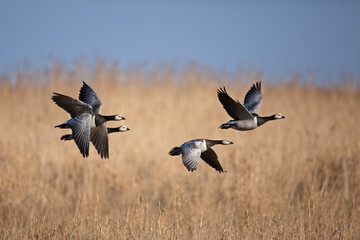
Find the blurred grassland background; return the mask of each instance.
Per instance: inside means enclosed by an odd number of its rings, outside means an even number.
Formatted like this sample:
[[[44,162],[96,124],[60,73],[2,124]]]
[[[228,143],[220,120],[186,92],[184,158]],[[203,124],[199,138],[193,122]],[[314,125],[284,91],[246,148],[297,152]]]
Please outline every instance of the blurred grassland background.
[[[320,86],[298,82],[295,75],[286,82],[271,83],[255,72],[237,76],[217,75],[209,69],[190,68],[176,75],[171,68],[160,68],[149,73],[135,69],[124,73],[121,68],[98,63],[93,72],[78,66],[70,71],[58,65],[43,71],[20,71],[15,73],[16,81],[10,81],[8,75],[2,75],[0,81],[0,133],[0,239],[236,239],[360,239],[360,169],[359,158],[360,148],[359,112],[360,88],[354,84]],[[69,119],[69,115],[50,100],[53,91],[77,98],[83,79],[95,90],[103,102],[102,114],[123,114],[127,119],[122,122],[111,122],[107,125],[113,127],[124,124],[131,128],[130,132],[110,134],[110,160],[101,160],[91,144],[89,159],[83,159],[74,142],[63,142],[58,139],[70,130],[55,130],[54,126]],[[218,129],[219,125],[230,119],[215,95],[218,88],[226,85],[229,95],[242,101],[252,83],[262,80],[263,103],[260,110],[261,115],[280,113],[286,116],[285,120],[270,122],[252,132]],[[168,150],[188,140],[197,138],[230,139],[235,145],[214,147],[227,174],[220,174],[200,160],[198,171],[188,173],[179,157],[168,156]]]

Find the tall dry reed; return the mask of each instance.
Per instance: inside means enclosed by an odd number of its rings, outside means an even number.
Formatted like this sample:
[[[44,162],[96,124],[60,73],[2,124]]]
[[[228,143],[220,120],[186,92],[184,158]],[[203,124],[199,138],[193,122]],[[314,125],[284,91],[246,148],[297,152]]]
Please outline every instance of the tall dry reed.
[[[80,67],[70,72],[56,66],[45,73],[17,74],[17,83],[13,84],[2,77],[0,91],[0,133],[0,235],[2,239],[50,239],[54,238],[65,239],[360,239],[360,168],[359,157],[360,149],[359,112],[360,93],[357,87],[318,87],[296,83],[270,84],[259,75],[253,74],[237,83],[227,75],[219,76],[210,71],[195,69],[177,75],[170,69],[161,69],[148,75],[136,70],[125,72],[118,68],[99,65],[93,73]],[[120,113],[128,118],[123,122],[110,122],[110,126],[125,124],[132,129],[128,132],[110,135],[110,160],[101,160],[92,145],[89,158],[84,159],[73,142],[61,142],[60,135],[70,132],[52,127],[69,119],[69,115],[50,100],[53,90],[77,98],[82,80],[86,80],[102,99],[104,114]],[[263,79],[263,103],[259,112],[264,116],[278,112],[286,116],[285,120],[270,122],[253,131],[245,132],[218,129],[219,125],[230,119],[217,99],[216,90],[225,84],[230,95],[242,100],[251,83]],[[188,140],[199,138],[230,139],[235,145],[214,147],[227,174],[220,174],[201,161],[196,172],[188,172],[182,164],[180,157],[172,157],[167,154],[171,148]],[[37,77],[43,78],[42,82],[36,82]]]

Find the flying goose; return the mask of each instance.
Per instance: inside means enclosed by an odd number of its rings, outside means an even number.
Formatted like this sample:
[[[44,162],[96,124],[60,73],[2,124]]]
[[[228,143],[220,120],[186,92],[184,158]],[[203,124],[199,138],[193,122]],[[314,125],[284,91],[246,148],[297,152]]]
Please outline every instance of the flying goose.
[[[115,120],[119,121],[121,120],[125,120],[125,117],[118,115],[113,115],[109,116],[103,116],[108,119],[102,124],[91,130],[90,134],[90,138],[99,155],[103,158],[109,158],[108,139],[108,133],[106,125],[106,121]],[[102,104],[100,99],[92,88],[83,81],[83,85],[80,90],[79,99],[80,100],[92,106],[95,112],[95,115],[100,115]]]
[[[71,115],[72,119],[62,124],[55,126],[61,128],[71,128],[74,140],[83,156],[86,157],[89,155],[89,141],[91,140],[101,158],[109,158],[108,147],[108,132],[106,126],[106,121],[117,121],[124,120],[125,117],[118,115],[105,116],[100,114],[102,105],[102,103],[95,92],[84,82],[82,88],[80,89],[79,100],[57,93],[53,92],[52,100]]]
[[[108,134],[115,132],[125,132],[130,130],[131,129],[124,125],[121,125],[123,126],[113,128],[109,128],[108,126],[107,130]],[[73,140],[73,135],[71,134],[65,134],[67,135],[63,135],[60,139],[61,140],[68,141]]]
[[[200,157],[208,164],[212,167],[221,173],[224,171],[218,159],[218,157],[214,150],[211,147],[217,144],[228,145],[234,143],[226,139],[224,140],[197,139],[186,142],[179,147],[175,147],[170,150],[169,155],[173,156],[182,154],[182,161],[184,165],[189,171],[193,171],[197,169],[198,165],[199,157]]]
[[[220,126],[221,129],[225,129],[232,128],[236,130],[245,131],[254,129],[262,125],[268,121],[273,120],[281,119],[286,118],[280,114],[275,114],[271,116],[262,117],[258,115],[260,106],[262,102],[261,87],[261,82],[256,82],[250,89],[247,93],[244,100],[244,105],[237,100],[233,100],[227,93],[225,87],[218,89],[217,93],[219,101],[220,101],[226,111],[233,119],[225,123]]]

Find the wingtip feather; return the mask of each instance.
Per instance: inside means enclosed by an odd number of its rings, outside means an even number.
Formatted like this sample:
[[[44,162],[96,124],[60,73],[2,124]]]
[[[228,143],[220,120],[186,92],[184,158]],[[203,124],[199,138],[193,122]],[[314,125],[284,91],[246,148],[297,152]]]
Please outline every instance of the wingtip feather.
[[[221,86],[217,91],[218,96],[220,94],[227,94],[227,92],[225,87],[224,85],[221,89]]]

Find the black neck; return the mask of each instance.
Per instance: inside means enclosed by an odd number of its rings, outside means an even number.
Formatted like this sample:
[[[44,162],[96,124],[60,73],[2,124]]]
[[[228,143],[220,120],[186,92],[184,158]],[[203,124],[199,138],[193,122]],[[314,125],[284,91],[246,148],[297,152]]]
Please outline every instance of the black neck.
[[[96,126],[98,126],[102,124],[107,121],[115,120],[115,116],[117,115],[111,115],[107,116],[99,114],[95,114],[95,122]]]
[[[206,139],[206,144],[207,148],[209,148],[217,144],[223,144],[223,140],[210,140]]]
[[[257,116],[257,122],[258,126],[260,126],[267,122],[271,120],[275,120],[275,115],[270,115],[272,116],[267,116],[263,117]]]
[[[96,114],[95,117],[95,122],[96,126],[98,126],[107,121],[114,121],[116,116],[118,115],[111,115],[105,116],[107,115]]]
[[[106,115],[108,116],[102,115],[105,119],[107,121],[115,120],[116,115]]]
[[[108,132],[108,134],[115,132],[119,132],[119,128],[107,128]]]

